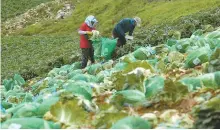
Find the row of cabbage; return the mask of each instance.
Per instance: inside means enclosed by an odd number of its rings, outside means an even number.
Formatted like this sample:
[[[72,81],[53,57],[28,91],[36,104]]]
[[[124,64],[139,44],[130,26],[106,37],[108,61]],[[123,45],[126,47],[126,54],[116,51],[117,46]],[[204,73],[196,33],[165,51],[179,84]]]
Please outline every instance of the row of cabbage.
[[[220,74],[220,28],[215,31],[203,34],[202,30],[198,30],[189,38],[177,40],[173,39],[169,39],[167,43],[152,47],[148,46],[139,48],[135,51],[114,61],[110,60],[106,62],[98,63],[87,66],[85,69],[80,69],[79,61],[70,65],[65,65],[60,68],[55,68],[49,72],[47,77],[38,81],[33,81],[25,82],[23,78],[19,75],[15,75],[12,79],[4,80],[1,89],[1,128],[28,128],[32,129],[47,128],[132,128],[195,128],[202,127],[217,128],[219,123],[219,117],[210,116],[219,112],[220,108],[215,104],[219,102]],[[161,110],[150,111],[150,108],[155,106],[155,104],[164,102],[170,104],[174,104],[183,100],[193,93],[198,93],[194,98],[196,102],[196,112],[199,115],[206,110],[211,113],[207,118],[206,115],[200,116],[196,120],[192,119],[190,113],[182,113],[178,110],[159,111]],[[139,112],[140,108],[151,112],[145,113]],[[204,123],[203,118],[210,119]],[[205,108],[200,112],[201,107]]]

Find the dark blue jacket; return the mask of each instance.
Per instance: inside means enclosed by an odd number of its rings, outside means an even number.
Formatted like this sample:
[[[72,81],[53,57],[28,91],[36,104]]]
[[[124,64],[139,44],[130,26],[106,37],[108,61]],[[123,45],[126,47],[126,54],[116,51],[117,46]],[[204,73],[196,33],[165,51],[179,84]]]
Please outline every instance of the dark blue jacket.
[[[114,31],[119,35],[125,37],[125,33],[129,32],[130,37],[133,33],[133,31],[135,27],[135,20],[131,18],[125,18],[123,19],[115,26]]]

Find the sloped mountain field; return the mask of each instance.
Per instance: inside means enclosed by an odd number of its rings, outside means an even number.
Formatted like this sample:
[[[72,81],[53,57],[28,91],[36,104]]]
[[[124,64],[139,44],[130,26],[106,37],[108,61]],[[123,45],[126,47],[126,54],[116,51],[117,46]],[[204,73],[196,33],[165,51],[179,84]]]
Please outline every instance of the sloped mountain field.
[[[37,0],[30,1],[24,7],[21,2],[28,2],[24,0],[20,1],[3,1],[2,16],[2,43],[1,47],[2,57],[0,94],[1,98],[0,112],[2,129],[15,129],[19,128],[26,129],[78,129],[89,128],[100,129],[148,129],[163,128],[167,129],[180,128],[211,129],[220,128],[219,104],[220,98],[220,0],[173,0],[169,1],[157,0],[140,1],[132,0],[120,0],[116,1],[108,0],[49,0],[45,1]],[[77,30],[88,14],[94,14],[100,20],[97,29],[101,32],[101,36],[92,41],[95,49],[96,64],[89,64],[85,69],[81,69],[79,41]],[[110,51],[102,51],[107,49],[103,39],[111,40],[111,32],[116,22],[125,17],[132,17],[136,15],[140,16],[143,22],[141,28],[136,28],[134,34],[134,40],[128,41],[126,45],[115,49],[117,56],[110,59],[104,58]],[[69,13],[62,19],[56,19],[56,12],[68,4],[72,5]],[[25,17],[25,22],[20,20]],[[35,15],[30,16],[33,11]]]
[[[220,27],[214,31],[203,33],[205,30],[197,30],[191,37],[178,40],[170,39],[166,43],[153,47],[140,47],[133,52],[123,56],[115,61],[111,60],[104,63],[98,63],[88,66],[84,69],[80,69],[80,62],[76,62],[72,64],[53,69],[48,73],[47,77],[40,80],[33,80],[26,82],[21,76],[16,74],[12,79],[4,80],[1,89],[2,100],[1,105],[1,116],[2,128],[31,128],[35,129],[42,128],[128,128],[192,128],[219,128],[219,118],[220,84],[219,80],[220,76],[219,60],[220,44]]]
[[[58,34],[47,33],[47,35],[39,34],[36,32],[34,36],[23,36],[26,34],[23,34],[24,30],[18,30],[17,34],[13,34],[2,35],[2,69],[1,73],[2,79],[8,78],[12,77],[15,73],[19,73],[26,79],[30,79],[36,77],[41,77],[46,75],[51,69],[55,67],[59,67],[65,64],[70,64],[76,61],[80,60],[79,39],[79,35],[74,33],[76,33],[77,27],[74,29],[68,29],[71,33],[64,31],[66,30],[61,29],[54,31]],[[145,46],[151,44],[152,46],[161,44],[167,41],[167,39],[176,36],[176,31],[180,31],[182,38],[191,36],[193,32],[199,29],[213,30],[213,27],[217,27],[220,26],[220,8],[215,8],[204,10],[204,7],[202,5],[201,10],[203,10],[193,14],[179,18],[171,22],[163,23],[162,20],[159,24],[149,27],[147,25],[142,27],[141,29],[137,28],[134,33],[135,39],[130,47],[126,47],[120,50],[117,57],[127,54],[135,49],[133,45]],[[59,22],[59,27],[64,27],[63,20],[57,20],[57,25],[50,22],[47,24],[52,24],[56,27]],[[31,25],[26,27],[34,30],[32,31],[37,31],[39,29],[36,29],[37,25]],[[72,17],[67,17],[65,20],[71,21],[71,25],[75,25],[74,20],[67,20]],[[99,29],[105,28],[101,21],[100,21]],[[110,37],[109,35],[101,31],[101,34],[105,36]],[[167,3],[170,4],[174,4],[173,7],[178,3]],[[42,24],[48,22],[42,20]],[[115,26],[110,25],[111,29]],[[149,3],[149,5],[156,3]],[[147,22],[144,19],[143,22]],[[4,23],[2,25],[4,28]],[[59,31],[63,30],[63,32]]]

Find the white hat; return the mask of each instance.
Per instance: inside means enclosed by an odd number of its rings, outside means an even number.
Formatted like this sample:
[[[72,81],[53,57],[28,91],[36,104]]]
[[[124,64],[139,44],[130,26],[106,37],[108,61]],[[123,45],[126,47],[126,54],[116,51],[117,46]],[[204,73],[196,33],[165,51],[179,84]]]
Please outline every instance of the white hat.
[[[141,18],[140,18],[136,16],[135,18],[134,16],[134,20],[135,20],[138,27],[142,26],[141,25]]]
[[[94,27],[94,25],[98,22],[96,18],[92,15],[90,15],[86,18],[85,23],[90,27]]]

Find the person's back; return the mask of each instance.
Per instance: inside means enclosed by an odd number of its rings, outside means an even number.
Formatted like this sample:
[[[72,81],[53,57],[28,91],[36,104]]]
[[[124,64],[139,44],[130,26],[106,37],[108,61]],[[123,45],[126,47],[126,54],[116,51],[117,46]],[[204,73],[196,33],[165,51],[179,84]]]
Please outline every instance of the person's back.
[[[132,35],[133,31],[135,27],[135,23],[134,19],[129,18],[125,18],[119,22],[115,27],[115,30],[123,34],[122,35],[124,34],[122,33],[125,33],[130,32],[128,33]],[[120,31],[124,31],[122,32]]]
[[[123,19],[117,24],[116,25],[114,28],[112,34],[113,32],[113,37],[116,38],[118,38],[117,46],[124,46],[122,45],[126,44],[125,33],[129,32],[129,36],[132,36],[134,29],[136,26],[136,25],[140,26],[141,20],[139,17],[134,17],[136,18],[125,18]]]

